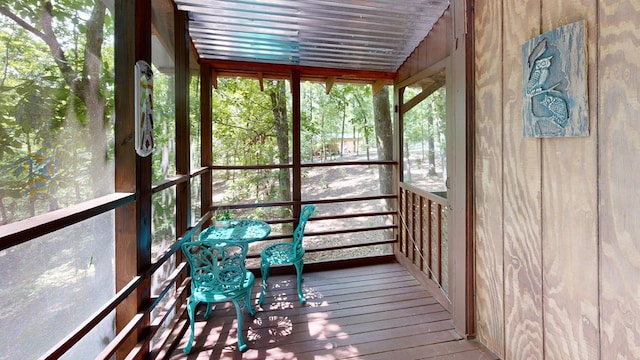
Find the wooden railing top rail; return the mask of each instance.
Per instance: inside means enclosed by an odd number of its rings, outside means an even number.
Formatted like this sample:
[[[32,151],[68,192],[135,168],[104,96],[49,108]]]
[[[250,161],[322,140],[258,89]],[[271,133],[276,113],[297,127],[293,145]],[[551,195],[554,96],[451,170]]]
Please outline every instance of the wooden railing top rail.
[[[430,192],[411,185],[404,183],[400,183],[399,185],[401,189],[404,189],[430,200],[443,205],[447,203],[446,192]]]
[[[132,202],[135,200],[135,194],[131,193],[114,193],[62,209],[54,211],[10,224],[0,226],[0,251],[7,249],[14,246],[53,232],[109,211]]]
[[[335,161],[311,162],[301,163],[300,167],[304,168],[317,167],[346,166],[380,165],[397,165],[398,162],[394,160],[361,160],[357,161]],[[267,165],[211,165],[209,168],[213,170],[253,170],[276,169],[281,169],[294,168],[293,164],[269,164]]]
[[[397,199],[397,194],[386,194],[384,195],[379,195],[362,197],[329,198],[313,200],[304,200],[299,202],[300,205],[313,204],[326,204],[346,202],[368,201],[372,200],[389,199]],[[220,209],[245,209],[249,208],[280,207],[292,206],[296,204],[296,202],[290,201],[280,201],[278,202],[266,202],[257,204],[255,203],[233,204],[222,204],[213,206],[209,209],[213,211]]]

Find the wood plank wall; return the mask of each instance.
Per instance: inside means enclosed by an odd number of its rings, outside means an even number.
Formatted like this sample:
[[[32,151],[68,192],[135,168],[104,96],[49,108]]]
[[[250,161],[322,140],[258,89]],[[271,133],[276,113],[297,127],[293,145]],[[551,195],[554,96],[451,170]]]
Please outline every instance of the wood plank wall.
[[[634,219],[640,207],[640,192],[635,184],[640,168],[638,157],[640,146],[640,80],[637,75],[640,65],[640,34],[635,27],[640,17],[640,1],[591,0],[559,1],[529,0],[475,1],[475,173],[476,317],[478,339],[503,359],[640,359],[640,223]],[[526,139],[522,137],[522,103],[521,44],[537,35],[578,20],[586,20],[590,135],[582,138],[547,139]]]

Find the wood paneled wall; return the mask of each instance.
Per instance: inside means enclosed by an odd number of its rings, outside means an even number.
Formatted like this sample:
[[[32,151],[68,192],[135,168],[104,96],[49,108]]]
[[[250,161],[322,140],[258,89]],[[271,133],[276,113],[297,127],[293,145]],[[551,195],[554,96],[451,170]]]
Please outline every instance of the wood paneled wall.
[[[640,16],[640,1],[591,0],[559,1],[475,1],[475,184],[476,308],[478,340],[505,359],[640,359],[640,222],[635,219],[640,206],[640,192],[635,184],[640,171],[640,77],[640,32],[635,28]],[[522,103],[521,44],[537,35],[578,20],[585,20],[587,25],[589,111],[590,136],[579,138],[534,139],[522,137]]]

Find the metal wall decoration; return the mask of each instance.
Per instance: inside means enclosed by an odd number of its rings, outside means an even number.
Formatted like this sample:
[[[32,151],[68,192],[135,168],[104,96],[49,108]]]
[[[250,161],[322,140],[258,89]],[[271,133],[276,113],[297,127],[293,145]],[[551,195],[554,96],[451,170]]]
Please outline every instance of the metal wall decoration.
[[[563,26],[541,35],[524,43],[522,47],[523,63],[523,136],[540,138],[547,137],[577,137],[589,135],[588,101],[587,89],[586,38],[585,22],[584,20]]]
[[[140,156],[145,157],[151,154],[153,150],[154,141],[153,136],[153,72],[151,66],[143,60],[138,60],[135,65],[135,80],[136,84],[135,89],[136,108],[135,117],[135,147],[136,153]]]

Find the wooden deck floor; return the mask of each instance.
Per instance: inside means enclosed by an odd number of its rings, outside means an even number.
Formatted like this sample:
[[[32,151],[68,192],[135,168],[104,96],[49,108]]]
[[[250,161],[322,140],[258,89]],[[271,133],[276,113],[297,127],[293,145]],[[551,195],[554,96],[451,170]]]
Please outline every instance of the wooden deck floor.
[[[352,359],[498,359],[474,341],[463,340],[453,329],[450,315],[400,264],[384,264],[372,266],[330,271],[306,273],[303,286],[307,299],[307,306],[301,306],[297,300],[294,276],[274,276],[269,279],[270,288],[262,308],[256,307],[257,315],[253,318],[246,313],[244,329],[248,329],[247,334],[249,348],[243,355],[237,351],[237,337],[234,311],[232,306],[218,306],[207,322],[202,317],[203,305],[196,319],[196,331],[192,353],[188,356],[181,351],[187,341],[188,331],[180,342],[179,348],[169,355],[169,359]],[[257,278],[254,299],[259,291]]]

